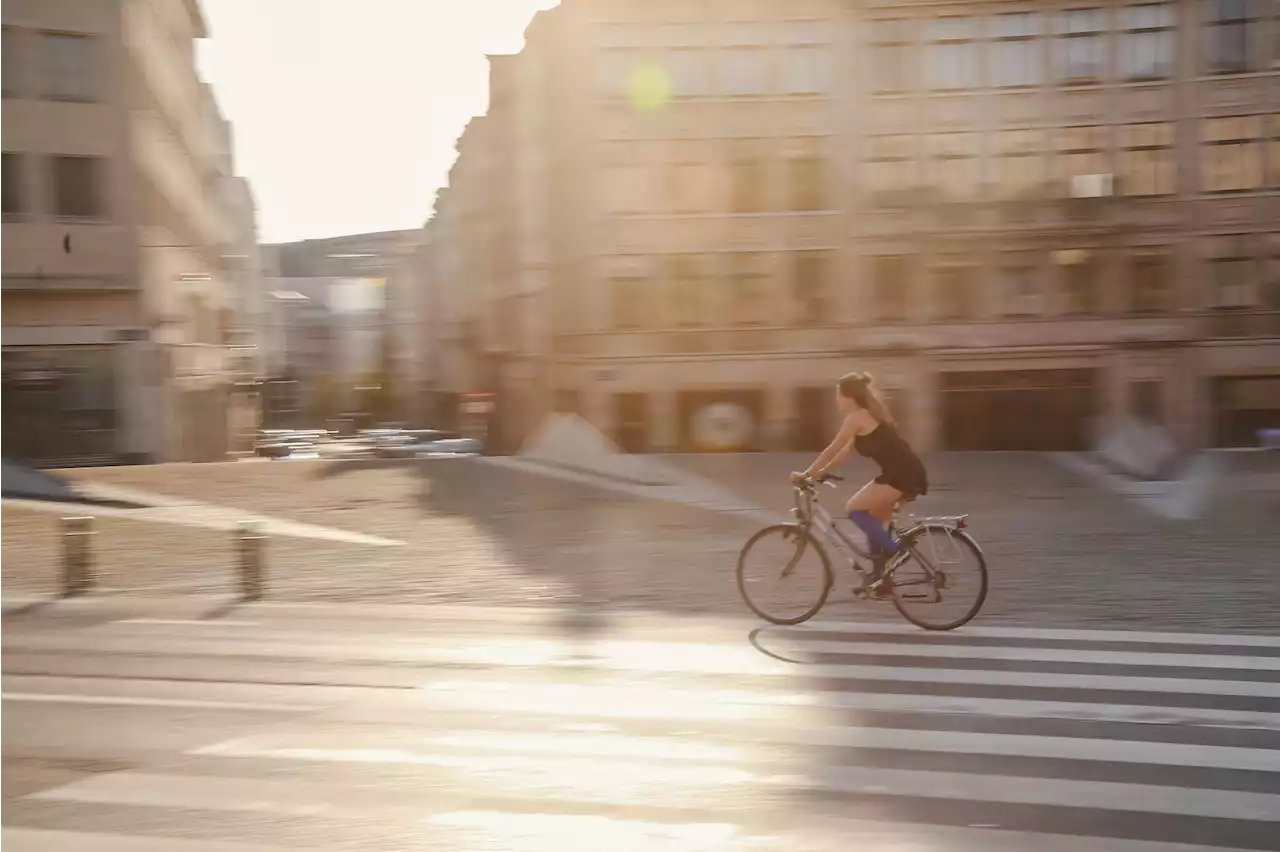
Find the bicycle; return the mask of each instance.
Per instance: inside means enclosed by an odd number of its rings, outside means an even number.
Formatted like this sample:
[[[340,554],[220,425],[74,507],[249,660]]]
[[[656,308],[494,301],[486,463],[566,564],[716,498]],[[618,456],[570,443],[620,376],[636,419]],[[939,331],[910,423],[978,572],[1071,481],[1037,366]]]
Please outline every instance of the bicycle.
[[[737,580],[739,591],[746,605],[758,616],[774,624],[793,625],[808,621],[824,607],[834,583],[829,548],[847,559],[864,583],[854,591],[856,597],[868,598],[867,575],[858,560],[871,561],[871,554],[837,528],[830,514],[820,504],[817,489],[820,484],[833,488],[843,478],[832,475],[820,479],[806,478],[794,486],[793,522],[770,525],[754,534],[743,547],[738,557]],[[914,497],[898,503],[888,531],[900,541],[900,548],[888,561],[877,590],[887,592],[899,613],[913,624],[928,630],[952,630],[969,622],[981,609],[988,591],[987,567],[980,547],[966,530],[969,515],[921,517],[909,516],[909,523],[899,530],[898,511]],[[792,577],[806,552],[816,552],[821,569],[821,581],[816,600],[797,616],[780,616],[766,610],[753,597],[746,574],[747,556],[758,545],[777,534],[795,550],[777,575],[781,581]],[[975,600],[959,617],[938,623],[911,611],[917,603],[929,608],[943,603],[943,591],[953,590],[959,575],[941,569],[943,565],[957,564],[966,553],[976,560],[978,589]],[[911,566],[917,566],[921,577],[912,580]]]

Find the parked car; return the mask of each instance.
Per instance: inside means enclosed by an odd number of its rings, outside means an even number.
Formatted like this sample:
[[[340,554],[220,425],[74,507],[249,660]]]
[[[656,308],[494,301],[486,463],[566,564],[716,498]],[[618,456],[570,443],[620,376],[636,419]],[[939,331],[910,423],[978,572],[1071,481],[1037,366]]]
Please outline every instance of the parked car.
[[[255,455],[273,459],[319,458],[316,442],[317,438],[315,433],[298,430],[262,430],[255,445]]]
[[[403,458],[424,455],[475,455],[483,452],[483,445],[475,439],[461,437],[457,433],[438,430],[422,429],[418,430],[370,430],[366,433],[374,455],[385,458]]]

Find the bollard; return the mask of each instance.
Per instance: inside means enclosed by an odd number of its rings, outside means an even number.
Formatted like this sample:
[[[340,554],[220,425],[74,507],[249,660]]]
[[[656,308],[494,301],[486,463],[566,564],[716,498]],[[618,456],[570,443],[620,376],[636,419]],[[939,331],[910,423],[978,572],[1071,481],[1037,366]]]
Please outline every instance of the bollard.
[[[264,594],[265,582],[265,547],[266,537],[263,532],[263,524],[258,521],[246,521],[240,523],[238,529],[239,564],[242,600],[249,601],[261,600]]]
[[[63,548],[62,577],[61,593],[63,597],[72,597],[87,594],[93,587],[92,562],[93,517],[87,516],[65,517],[61,519],[61,531]]]

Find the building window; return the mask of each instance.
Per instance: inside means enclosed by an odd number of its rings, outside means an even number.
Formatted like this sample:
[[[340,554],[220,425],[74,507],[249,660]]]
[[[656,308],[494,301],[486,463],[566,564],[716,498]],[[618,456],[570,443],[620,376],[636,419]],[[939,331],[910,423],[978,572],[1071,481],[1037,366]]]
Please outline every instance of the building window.
[[[726,25],[726,42],[729,48],[723,52],[722,61],[724,92],[729,95],[758,95],[769,93],[770,62],[767,47],[771,41],[770,28],[762,22],[739,22]]]
[[[1003,315],[1011,317],[1034,316],[1041,314],[1041,295],[1036,265],[1028,258],[1015,260],[1001,266],[999,301]]]
[[[598,84],[601,94],[612,97],[626,97],[630,92],[632,78],[639,63],[639,54],[634,50],[610,49],[601,51],[598,57]]]
[[[1174,125],[1167,123],[1143,123],[1121,127],[1121,175],[1120,192],[1130,196],[1150,196],[1174,194],[1175,188]]]
[[[976,19],[967,17],[944,17],[929,22],[926,27],[926,68],[928,87],[937,90],[971,89],[979,86]]]
[[[785,92],[792,94],[828,94],[831,90],[831,53],[829,47],[822,45],[807,45],[788,48],[785,52]]]
[[[3,196],[3,214],[6,219],[11,217],[18,218],[27,213],[26,194],[24,190],[24,178],[22,166],[23,160],[22,155],[17,153],[3,152],[3,165],[2,182],[0,186]]]
[[[1106,24],[1104,11],[1097,9],[1077,9],[1060,13],[1058,19],[1059,25],[1057,43],[1057,77],[1060,83],[1075,85],[1101,82],[1105,73],[1105,44]]]
[[[55,193],[55,213],[58,217],[84,219],[99,219],[104,217],[102,158],[57,156],[52,158]]]
[[[1010,200],[1033,198],[1041,189],[1045,180],[1044,161],[1044,134],[1037,130],[1009,130],[996,133],[996,152],[995,177],[1001,197]]]
[[[911,54],[911,23],[906,20],[878,20],[871,23],[872,42],[870,76],[874,93],[900,93],[912,89],[914,81],[913,72],[914,65]]]
[[[647,286],[646,279],[638,277],[619,277],[611,280],[611,289],[613,296],[614,327],[619,330],[638,330],[646,327],[649,313]]]
[[[92,42],[89,36],[54,33],[44,33],[43,37],[46,63],[46,94],[50,99],[76,101],[91,101],[93,77],[90,60]]]
[[[1059,270],[1064,287],[1064,310],[1068,315],[1086,316],[1098,313],[1100,305],[1099,265],[1093,252],[1085,250],[1067,250],[1060,253]]]
[[[673,49],[666,53],[666,69],[672,95],[679,97],[702,96],[711,93],[708,56],[705,51],[694,48]]]
[[[796,322],[800,325],[821,325],[828,321],[829,306],[828,301],[831,261],[831,253],[822,251],[801,251],[793,254],[793,294],[796,311]]]
[[[1214,290],[1213,307],[1217,310],[1238,310],[1252,308],[1257,305],[1257,283],[1254,276],[1256,272],[1254,260],[1242,248],[1229,255],[1215,257],[1210,260],[1212,286]]]
[[[914,137],[903,135],[875,136],[869,138],[869,157],[867,163],[867,186],[879,205],[891,204],[894,197],[920,185],[914,162]]]
[[[1135,315],[1165,314],[1170,309],[1171,283],[1171,266],[1169,256],[1163,253],[1145,252],[1134,255],[1131,259],[1129,274],[1130,287],[1128,313]]]
[[[653,212],[656,206],[655,202],[654,171],[651,167],[633,164],[619,164],[606,167],[611,179],[602,186],[609,196],[609,209],[616,213],[646,213]]]
[[[1228,192],[1254,190],[1263,185],[1263,154],[1261,138],[1261,116],[1254,115],[1204,119],[1202,125],[1203,146],[1202,159],[1202,175],[1203,187],[1206,192]]]
[[[667,209],[673,212],[684,213],[707,212],[711,207],[710,191],[710,167],[707,163],[683,161],[666,164],[665,169],[665,194],[667,201]]]
[[[1270,114],[1268,138],[1266,143],[1267,177],[1268,184],[1273,187],[1280,187],[1280,112]],[[1277,39],[1280,40],[1280,20],[1276,25],[1277,33]]]
[[[1159,424],[1162,420],[1162,401],[1163,395],[1161,382],[1152,380],[1132,382],[1130,386],[1131,415],[1139,419],[1154,424]]]
[[[1168,3],[1129,6],[1121,10],[1123,31],[1119,56],[1121,77],[1126,80],[1154,80],[1172,77],[1175,69],[1175,7]]]
[[[763,212],[765,208],[765,191],[763,165],[759,157],[741,156],[731,163],[731,211],[735,213],[750,213]]]
[[[934,270],[934,301],[939,319],[946,320],[970,320],[977,316],[979,299],[976,269],[971,266],[953,262],[940,266]]]
[[[1058,172],[1064,194],[1070,196],[1077,178],[1087,175],[1094,175],[1110,173],[1103,134],[1105,128],[1097,127],[1069,127],[1059,129],[1057,133]]]
[[[21,88],[20,78],[22,66],[20,51],[20,38],[17,29],[6,26],[3,30],[2,58],[3,66],[0,76],[0,85],[3,89],[3,96],[8,97],[17,95]]]
[[[1264,283],[1265,290],[1261,301],[1265,309],[1273,311],[1280,311],[1280,233],[1271,237],[1270,253],[1267,262],[1266,279]]]
[[[930,175],[932,183],[946,201],[972,201],[978,194],[979,175],[978,166],[978,135],[973,133],[948,133],[928,137],[931,146]]]
[[[790,209],[796,211],[813,211],[830,209],[826,200],[827,189],[822,160],[816,156],[795,156],[788,159],[790,198]]]
[[[897,322],[907,319],[908,291],[909,284],[907,258],[902,256],[882,256],[873,259],[873,302],[875,319],[884,322]]]
[[[1239,74],[1261,69],[1263,63],[1255,60],[1253,41],[1259,27],[1258,3],[1253,0],[1206,0],[1206,20],[1208,28],[1207,61],[1207,72],[1211,74]]]
[[[767,322],[768,314],[767,288],[768,282],[767,256],[759,253],[748,252],[731,254],[731,317],[734,325],[762,325]]]
[[[1040,15],[1036,13],[997,14],[993,20],[993,41],[991,45],[991,84],[998,87],[1024,87],[1040,85],[1043,81],[1043,55],[1040,38],[1042,25]]]
[[[724,57],[723,68],[724,93],[728,95],[760,95],[768,93],[769,66],[767,53],[763,50],[738,48],[728,51]]]
[[[670,295],[671,325],[683,328],[706,326],[709,320],[709,280],[706,274],[706,258],[694,255],[672,255],[667,262],[667,278]]]

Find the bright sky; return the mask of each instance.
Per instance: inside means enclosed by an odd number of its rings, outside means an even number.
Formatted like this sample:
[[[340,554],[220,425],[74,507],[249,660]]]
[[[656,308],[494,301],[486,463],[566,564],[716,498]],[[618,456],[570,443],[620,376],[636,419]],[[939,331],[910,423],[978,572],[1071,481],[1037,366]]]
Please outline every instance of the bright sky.
[[[224,115],[234,123],[237,171],[251,181],[258,203],[260,238],[268,242],[417,227],[428,218],[435,190],[444,183],[455,154],[453,144],[469,118],[487,109],[487,54],[517,52],[523,44],[523,31],[535,11],[555,5],[556,0],[201,0],[212,36],[201,48],[201,73],[215,88]]]

